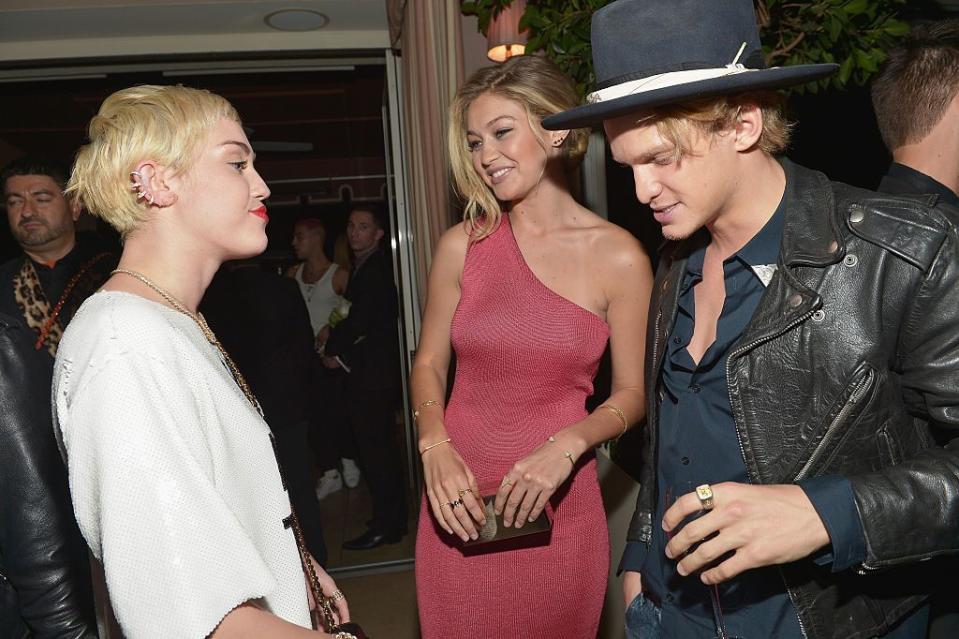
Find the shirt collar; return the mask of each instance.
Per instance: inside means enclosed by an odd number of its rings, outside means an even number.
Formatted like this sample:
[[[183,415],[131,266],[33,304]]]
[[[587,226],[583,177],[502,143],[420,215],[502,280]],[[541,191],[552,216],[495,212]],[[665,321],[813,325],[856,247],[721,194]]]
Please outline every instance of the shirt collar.
[[[773,264],[777,262],[780,250],[784,224],[784,206],[785,198],[782,198],[772,216],[757,234],[751,239],[736,254],[741,260],[750,266]]]
[[[772,216],[760,230],[738,251],[726,261],[736,258],[751,267],[774,264],[778,261],[785,219],[785,197],[783,197]],[[686,267],[687,273],[695,278],[701,278],[706,248],[709,242],[708,234],[702,234],[696,240],[688,259]]]
[[[917,193],[937,194],[945,201],[955,206],[959,206],[959,195],[943,184],[928,175],[903,164],[893,162],[888,169],[887,176],[906,182],[916,189]]]

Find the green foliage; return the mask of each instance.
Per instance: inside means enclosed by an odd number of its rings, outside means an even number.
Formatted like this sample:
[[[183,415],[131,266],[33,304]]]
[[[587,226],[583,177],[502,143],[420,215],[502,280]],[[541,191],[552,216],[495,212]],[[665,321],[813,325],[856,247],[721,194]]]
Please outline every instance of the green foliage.
[[[780,66],[834,62],[841,64],[839,73],[807,88],[813,92],[831,85],[841,89],[851,83],[864,85],[886,57],[884,51],[892,47],[908,31],[908,25],[896,17],[907,0],[755,0],[767,66]],[[529,30],[527,51],[542,51],[574,79],[581,94],[585,95],[594,85],[589,37],[592,14],[611,0],[529,0],[520,27]],[[462,14],[477,16],[480,32],[485,32],[492,17],[513,0],[465,0],[460,3]]]
[[[769,66],[785,66],[831,62],[840,63],[840,71],[833,77],[808,86],[810,92],[829,86],[843,88],[851,82],[857,85],[865,85],[886,57],[885,51],[893,47],[908,30],[908,25],[897,18],[898,12],[905,4],[907,0],[819,0],[800,2],[788,0],[765,0],[765,7],[758,11],[766,61]]]

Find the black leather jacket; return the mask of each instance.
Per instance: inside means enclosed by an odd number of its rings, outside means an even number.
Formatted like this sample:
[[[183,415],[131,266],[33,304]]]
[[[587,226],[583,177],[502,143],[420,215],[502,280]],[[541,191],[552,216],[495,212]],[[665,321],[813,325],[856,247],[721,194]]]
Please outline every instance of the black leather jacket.
[[[729,395],[744,460],[751,482],[758,484],[791,483],[806,477],[836,474],[850,478],[865,536],[867,557],[857,569],[834,573],[808,559],[782,566],[781,572],[807,638],[872,638],[920,605],[933,589],[940,561],[925,561],[959,548],[959,405],[959,210],[945,205],[933,206],[936,197],[885,196],[830,181],[823,175],[784,161],[787,176],[785,224],[778,268],[727,364]],[[647,346],[646,384],[649,428],[645,429],[640,494],[627,539],[649,544],[656,476],[655,455],[660,395],[659,374],[668,334],[673,324],[688,249],[684,243],[667,243],[654,283]],[[950,443],[935,445],[934,432]]]
[[[74,519],[67,484],[67,475],[54,438],[50,402],[51,358],[35,356],[29,330],[15,319],[0,313],[0,637],[7,639],[35,638],[84,639],[97,637],[86,549]]]

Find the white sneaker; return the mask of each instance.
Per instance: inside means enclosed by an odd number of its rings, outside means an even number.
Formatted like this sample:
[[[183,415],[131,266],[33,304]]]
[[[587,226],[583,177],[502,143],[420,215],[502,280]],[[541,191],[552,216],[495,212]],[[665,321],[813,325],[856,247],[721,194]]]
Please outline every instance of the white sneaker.
[[[327,471],[320,478],[317,483],[316,490],[316,496],[318,500],[322,500],[331,493],[341,490],[343,486],[343,480],[338,470],[332,469]]]
[[[359,484],[361,473],[355,461],[351,459],[343,458],[341,460],[343,469],[342,476],[344,482],[348,488],[355,488]]]

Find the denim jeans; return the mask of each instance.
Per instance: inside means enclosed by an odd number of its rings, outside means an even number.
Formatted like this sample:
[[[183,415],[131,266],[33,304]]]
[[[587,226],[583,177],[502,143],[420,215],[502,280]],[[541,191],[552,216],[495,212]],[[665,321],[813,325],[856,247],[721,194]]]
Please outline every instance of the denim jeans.
[[[658,639],[662,636],[661,625],[661,610],[651,601],[646,598],[643,594],[639,594],[630,604],[627,609],[625,615],[626,635],[627,639]]]

